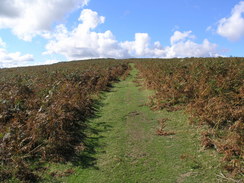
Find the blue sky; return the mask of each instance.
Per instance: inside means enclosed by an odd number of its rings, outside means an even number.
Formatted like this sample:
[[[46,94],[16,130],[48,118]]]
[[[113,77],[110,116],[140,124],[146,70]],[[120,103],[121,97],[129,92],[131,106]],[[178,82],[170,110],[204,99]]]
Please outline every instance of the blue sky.
[[[229,1],[213,0],[173,0],[169,1],[155,0],[125,0],[121,1],[103,0],[51,0],[47,1],[43,0],[1,0],[0,13],[0,67],[9,67],[44,64],[49,64],[65,60],[74,60],[94,58],[143,58],[147,57],[160,58],[185,57],[234,56],[243,56],[244,30],[244,1],[234,0]]]

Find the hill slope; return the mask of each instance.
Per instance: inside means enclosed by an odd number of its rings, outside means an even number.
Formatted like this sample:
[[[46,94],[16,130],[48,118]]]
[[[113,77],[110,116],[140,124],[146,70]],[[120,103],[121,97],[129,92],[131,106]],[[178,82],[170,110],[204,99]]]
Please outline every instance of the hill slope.
[[[91,130],[87,133],[90,137],[89,143],[94,151],[87,160],[86,168],[76,168],[74,174],[68,177],[61,179],[65,182],[117,182],[145,182],[156,183],[161,182],[165,183],[180,182],[216,182],[217,176],[220,172],[218,162],[216,158],[216,153],[211,151],[201,151],[200,148],[197,130],[193,127],[188,125],[187,118],[183,111],[171,112],[164,111],[158,112],[153,112],[145,105],[151,92],[139,88],[134,81],[138,72],[134,68],[130,76],[124,81],[115,84],[111,92],[105,94],[101,109],[97,114],[97,118],[90,120]],[[165,132],[174,132],[174,135],[162,136],[157,135],[156,132],[161,126],[158,121],[164,121],[165,118]],[[66,166],[54,166],[53,171],[61,170],[71,168]]]

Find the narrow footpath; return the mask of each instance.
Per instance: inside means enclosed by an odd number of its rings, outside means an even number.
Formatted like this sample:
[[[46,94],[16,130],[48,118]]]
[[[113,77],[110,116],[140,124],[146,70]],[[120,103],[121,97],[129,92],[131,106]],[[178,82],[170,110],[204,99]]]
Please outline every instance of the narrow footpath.
[[[220,172],[219,167],[215,152],[202,150],[199,143],[198,129],[189,125],[186,114],[182,111],[173,112],[161,111],[151,111],[149,107],[145,105],[152,92],[137,86],[135,82],[137,71],[134,67],[129,77],[125,80],[115,84],[111,91],[104,94],[101,105],[96,118],[92,119],[89,123],[92,130],[88,131],[89,143],[94,148],[87,153],[88,157],[83,161],[87,161],[87,166],[79,167],[75,168],[75,173],[68,177],[63,177],[61,182],[94,183],[181,183],[185,182],[192,183],[207,183],[218,182],[217,176]],[[175,133],[174,135],[164,136],[157,135],[156,131],[160,126],[158,120],[168,118],[165,128],[166,131],[170,131]]]

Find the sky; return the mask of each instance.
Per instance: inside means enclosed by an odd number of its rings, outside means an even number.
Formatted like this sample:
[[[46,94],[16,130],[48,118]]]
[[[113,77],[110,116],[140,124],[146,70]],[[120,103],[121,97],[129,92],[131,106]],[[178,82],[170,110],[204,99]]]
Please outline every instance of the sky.
[[[125,0],[121,1],[107,0],[13,0],[0,0],[0,68],[50,64],[62,61],[79,60],[97,58],[167,58],[235,56],[240,57],[244,57],[244,1],[236,0],[167,0]]]

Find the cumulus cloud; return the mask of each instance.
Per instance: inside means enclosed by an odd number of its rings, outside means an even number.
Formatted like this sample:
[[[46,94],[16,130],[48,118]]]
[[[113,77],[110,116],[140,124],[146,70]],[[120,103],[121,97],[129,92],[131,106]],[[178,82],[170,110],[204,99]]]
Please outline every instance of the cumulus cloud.
[[[7,67],[14,67],[32,65],[31,62],[34,60],[32,55],[31,54],[27,54],[23,55],[19,52],[12,53],[8,53],[6,49],[0,48],[0,68]]]
[[[196,37],[195,36],[191,35],[192,31],[184,31],[186,32],[175,31],[173,35],[174,36],[171,36],[170,40],[171,44],[178,43],[176,42],[182,41],[188,38],[192,39]]]
[[[150,53],[149,46],[150,40],[150,36],[146,33],[136,33],[135,36],[135,41],[129,41],[123,42],[119,44],[121,48],[122,49],[124,49],[127,53],[128,51],[128,55],[140,57],[151,54]]]
[[[140,33],[135,35],[135,41],[131,42],[127,42],[121,43],[123,49],[127,50],[130,56],[133,57],[143,57],[162,58],[185,57],[212,57],[219,56],[216,50],[218,45],[211,43],[206,39],[200,44],[194,42],[186,38],[193,38],[196,36],[192,35],[191,36],[191,31],[183,32],[175,31],[173,35],[172,35],[170,39],[171,41],[171,45],[164,48],[163,47],[160,42],[155,42],[154,44],[150,44],[150,38],[148,34],[144,33]]]
[[[34,60],[32,55],[31,54],[27,54],[23,55],[19,52],[9,53],[6,49],[6,44],[0,37],[0,68],[7,67],[14,67],[27,65],[31,65],[32,61]]]
[[[217,52],[216,51],[217,45],[209,42],[207,39],[204,39],[202,43],[200,44],[198,44],[194,42],[189,40],[185,41],[182,41],[165,48],[166,56],[167,58],[178,57],[214,57],[219,56]]]
[[[13,1],[15,0],[1,0],[0,12],[0,16],[3,17],[15,17],[19,15],[20,11],[18,9],[17,4]]]
[[[105,19],[103,16],[99,16],[96,12],[88,9],[84,9],[80,14],[79,21],[83,21],[78,26],[71,31],[68,31],[64,25],[58,25],[55,33],[48,36],[51,40],[49,42],[46,46],[46,50],[45,54],[50,54],[57,53],[65,56],[68,60],[77,59],[93,58],[106,57],[111,57],[122,58],[125,54],[119,45],[111,31],[107,31],[103,33],[98,33],[93,31],[98,25],[104,23]]]
[[[244,11],[244,1],[242,1],[238,4],[232,9],[231,16],[227,18],[222,18],[218,23],[217,33],[222,36],[228,38],[229,40],[236,41],[240,39],[244,36],[244,19],[243,15]]]
[[[75,9],[77,9],[87,4],[90,0],[47,0],[49,1],[41,0],[1,0],[0,13],[0,28],[10,28],[15,35],[22,39],[26,41],[30,41],[36,35],[45,33],[45,31],[49,31],[54,23],[62,19],[66,14]]]
[[[97,27],[99,24],[103,24],[105,21],[105,17],[101,16],[98,15],[98,13],[89,9],[85,9],[81,12],[80,16],[78,20],[83,22],[82,27],[84,29],[87,31],[89,31],[89,29],[93,29]]]
[[[199,57],[218,56],[216,52],[217,45],[210,42],[206,39],[200,44],[193,42],[192,39],[195,38],[191,31],[181,32],[176,30],[170,39],[172,45],[163,47],[160,42],[151,43],[149,33],[136,33],[134,41],[130,41],[118,42],[113,34],[110,30],[101,33],[93,31],[97,26],[105,22],[105,17],[97,15],[98,13],[88,9],[86,9],[81,12],[79,19],[80,22],[77,27],[72,30],[68,31],[65,25],[58,25],[55,32],[46,36],[50,40],[46,46],[46,52],[43,54],[60,54],[64,56],[69,60],[85,59],[90,58],[106,58],[110,57],[115,58],[147,57],[160,58],[183,57]]]

